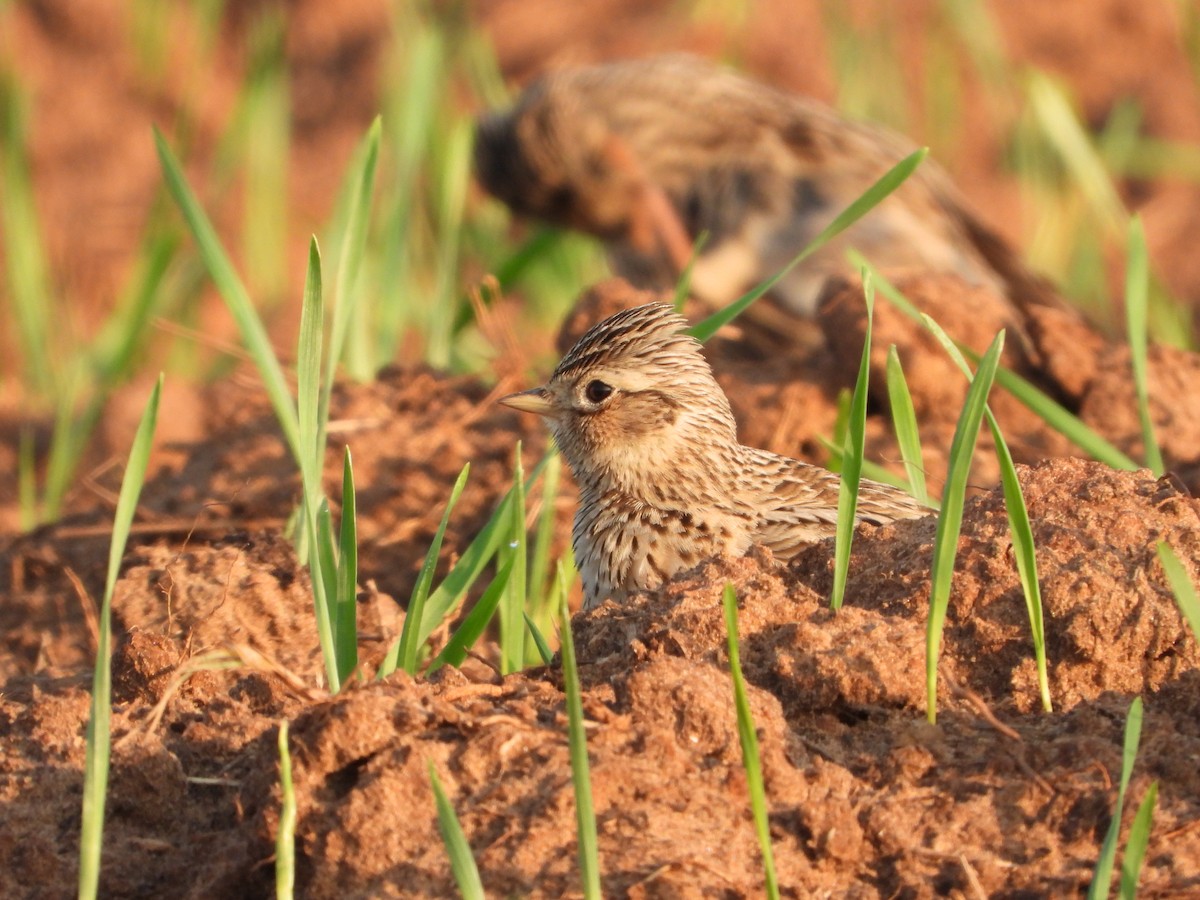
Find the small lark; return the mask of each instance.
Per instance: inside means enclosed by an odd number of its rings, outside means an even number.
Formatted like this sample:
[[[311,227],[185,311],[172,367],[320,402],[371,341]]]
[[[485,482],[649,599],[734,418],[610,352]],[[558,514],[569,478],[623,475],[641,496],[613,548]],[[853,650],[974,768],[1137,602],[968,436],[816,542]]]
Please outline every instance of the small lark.
[[[835,534],[840,478],[827,470],[738,443],[732,409],[694,338],[682,333],[688,322],[667,304],[653,303],[622,311],[592,327],[564,357],[545,386],[501,398],[508,407],[543,415],[580,488],[582,496],[573,529],[573,544],[584,587],[586,608],[656,586],[711,555],[742,555],[754,544],[764,545],[785,561],[807,544]],[[863,480],[856,521],[876,524],[924,515],[928,510],[897,489]]]
[[[682,54],[561,70],[528,86],[511,109],[484,115],[479,122],[475,151],[476,169],[483,186],[517,212],[594,234],[607,244],[615,273],[641,287],[670,288],[689,260],[694,240],[704,231],[709,238],[691,274],[694,295],[711,304],[724,304],[776,272],[891,166],[916,148],[906,139],[874,125],[847,120],[824,104],[770,87],[703,60]],[[1049,285],[1027,269],[1018,254],[969,210],[943,170],[927,159],[910,179],[865,218],[791,271],[771,292],[777,302],[795,314],[812,316],[828,277],[858,275],[844,255],[855,246],[884,271],[914,270],[957,274],[970,283],[990,287],[1016,304],[1059,305]]]

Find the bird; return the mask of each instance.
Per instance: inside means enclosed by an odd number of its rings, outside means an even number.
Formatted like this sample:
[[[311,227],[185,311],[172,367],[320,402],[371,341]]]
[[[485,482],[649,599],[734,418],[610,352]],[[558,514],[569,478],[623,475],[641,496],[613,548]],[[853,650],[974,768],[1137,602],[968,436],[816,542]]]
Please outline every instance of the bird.
[[[561,70],[534,81],[509,108],[482,114],[477,121],[473,163],[481,185],[519,214],[590,233],[605,242],[614,272],[639,287],[659,289],[672,286],[691,260],[697,238],[707,235],[691,270],[691,293],[709,306],[725,304],[779,271],[853,200],[916,147],[905,138],[874,124],[848,120],[818,101],[788,93],[691,55],[672,54]],[[879,270],[949,273],[1010,298],[1018,312],[1027,304],[1060,308],[1064,305],[1048,281],[1028,268],[1017,252],[970,211],[944,170],[927,159],[890,197],[787,274],[770,292],[777,305],[798,317],[813,317],[829,278],[859,275],[845,256],[847,248],[858,248]]]
[[[768,547],[777,559],[790,560],[806,545],[834,535],[838,518],[839,476],[819,467],[739,443],[732,410],[695,338],[686,333],[687,320],[668,303],[652,302],[621,311],[592,326],[563,357],[544,386],[501,397],[499,403],[543,417],[579,488],[580,499],[572,530],[572,543],[584,590],[585,610],[611,599],[620,603],[634,593],[652,590],[711,556],[743,556],[754,544]],[[856,521],[878,525],[926,514],[929,510],[899,489],[864,479],[860,483]]]

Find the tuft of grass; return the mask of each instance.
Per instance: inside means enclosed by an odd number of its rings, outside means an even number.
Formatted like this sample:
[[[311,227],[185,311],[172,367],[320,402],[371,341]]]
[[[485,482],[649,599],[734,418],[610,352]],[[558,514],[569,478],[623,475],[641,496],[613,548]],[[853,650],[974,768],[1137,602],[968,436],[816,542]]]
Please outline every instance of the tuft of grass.
[[[780,896],[773,855],[765,790],[756,730],[747,695],[744,677],[740,665],[740,659],[736,592],[732,584],[726,584],[723,593],[723,604],[727,633],[727,645],[741,747],[755,827],[763,859],[766,896],[775,900]]]
[[[1159,541],[1156,548],[1158,557],[1170,584],[1178,606],[1196,641],[1200,644],[1200,597],[1185,568],[1171,547],[1164,541]]]
[[[433,540],[429,547],[408,604],[400,637],[389,651],[379,669],[378,678],[385,678],[399,667],[413,676],[416,672],[419,649],[428,637],[428,633],[422,634],[427,600],[438,558],[450,516],[464,489],[470,472],[470,463],[466,463],[461,471],[452,489]],[[468,549],[447,580],[466,562],[472,550]],[[429,627],[430,633],[437,623]]]
[[[836,610],[841,608],[844,598],[856,519],[856,510],[865,449],[865,425],[869,380],[874,304],[874,289],[868,274],[864,273],[863,285],[866,308],[866,330],[860,364],[847,419],[847,433],[842,454],[835,550],[834,576],[830,599],[830,608]]]
[[[1049,712],[1052,708],[1049,690],[1045,642],[1043,608],[1036,559],[1036,551],[1030,519],[1011,453],[989,405],[985,405],[984,412],[991,432],[1001,474],[1001,481],[1010,533],[1030,623],[1037,671],[1040,697],[1044,711]],[[941,327],[929,317],[925,317],[926,325],[952,359],[969,380],[973,376],[962,353]]]
[[[898,188],[916,169],[928,153],[928,148],[923,148],[907,156],[890,169],[859,197],[853,201],[782,269],[736,300],[685,331],[703,343],[767,292],[792,269],[823,246],[834,237],[851,226]]]
[[[588,754],[577,665],[571,629],[570,611],[564,590],[561,599],[561,646],[562,666],[568,718],[568,738],[576,807],[578,850],[583,896],[589,900],[600,900],[602,894],[599,863],[597,830],[591,788]]]
[[[445,793],[433,764],[431,760],[428,765],[431,783],[436,803],[438,826],[450,860],[451,870],[464,900],[485,900],[483,885],[470,846],[452,805]]]
[[[111,741],[111,607],[120,568],[148,465],[156,424],[163,381],[161,374],[151,393],[133,441],[123,477],[114,518],[104,593],[99,616],[99,628],[90,713],[87,727],[80,844],[79,897],[88,900],[97,896],[99,883]]]
[[[1076,416],[1023,377],[1002,366],[996,372],[996,382],[1047,424],[1051,428],[1061,434],[1094,459],[1114,468],[1131,471],[1139,469],[1139,465],[1088,426]],[[923,314],[861,254],[852,250],[847,253],[854,264],[868,270],[877,285],[878,291],[903,313],[918,323],[923,323]],[[964,344],[955,343],[959,350],[972,362],[979,363],[980,356]]]
[[[1149,268],[1145,236],[1140,217],[1131,218],[1128,233],[1128,241],[1125,303],[1133,380],[1147,466],[1156,477],[1161,477],[1165,470],[1149,407],[1149,395],[1147,383],[1147,322],[1149,279]]]
[[[295,878],[295,829],[297,814],[297,807],[292,776],[292,766],[288,743],[289,725],[285,718],[280,722],[278,740],[281,792],[282,796],[279,822],[276,837],[275,862],[276,897],[280,900],[289,900],[293,897]]]
[[[1143,704],[1140,696],[1132,700],[1127,716],[1124,735],[1121,773],[1114,812],[1096,863],[1087,896],[1088,900],[1104,900],[1109,894],[1120,829],[1120,822],[1126,793],[1139,747],[1143,715]]]
[[[950,451],[948,469],[935,536],[931,577],[930,613],[927,624],[926,653],[927,716],[931,723],[936,722],[937,668],[942,633],[949,600],[968,477],[977,437],[987,400],[1004,342],[1004,331],[1001,331],[986,352],[973,379],[957,423]]]
[[[425,671],[426,678],[444,665],[460,666],[466,658],[469,650],[485,632],[503,598],[508,595],[510,582],[517,561],[516,554],[509,556],[483,594],[447,642],[445,646],[431,662]]]

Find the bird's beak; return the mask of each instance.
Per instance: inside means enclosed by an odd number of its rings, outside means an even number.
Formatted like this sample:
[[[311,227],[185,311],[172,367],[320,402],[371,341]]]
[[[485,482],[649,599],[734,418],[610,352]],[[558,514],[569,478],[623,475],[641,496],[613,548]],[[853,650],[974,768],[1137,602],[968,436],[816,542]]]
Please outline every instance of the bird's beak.
[[[497,402],[521,411],[534,413],[544,417],[552,413],[552,405],[546,390],[543,386],[533,389],[508,395],[501,398]]]

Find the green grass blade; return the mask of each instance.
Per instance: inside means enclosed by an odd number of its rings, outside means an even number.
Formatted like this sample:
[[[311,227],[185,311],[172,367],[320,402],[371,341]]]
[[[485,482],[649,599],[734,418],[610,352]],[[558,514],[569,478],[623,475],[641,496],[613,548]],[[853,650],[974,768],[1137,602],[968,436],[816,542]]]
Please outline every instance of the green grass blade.
[[[451,869],[464,900],[486,900],[480,876],[469,844],[452,805],[447,797],[439,779],[434,764],[429,762],[429,773],[436,803],[438,824],[450,861]]]
[[[891,345],[888,352],[886,367],[886,379],[894,429],[909,481],[909,488],[914,497],[924,505],[931,505],[925,477],[918,424],[912,399],[895,345]]]
[[[400,667],[410,674],[415,674],[419,649],[429,635],[422,635],[420,626],[442,543],[451,513],[459,499],[469,476],[470,464],[466,463],[461,471],[452,489],[437,530],[428,550],[408,605],[400,638],[393,647],[380,670],[379,677],[385,677]]]
[[[1043,609],[1032,528],[1027,508],[1010,451],[992,412],[988,409],[986,415],[993,438],[999,463],[1009,528],[1031,629],[1041,702],[1044,711],[1052,712],[1052,701],[1049,693]]]
[[[440,653],[432,660],[425,672],[426,678],[444,665],[460,666],[470,650],[484,633],[508,587],[516,560],[512,555],[503,566],[467,616],[462,621]]]
[[[1173,550],[1166,542],[1160,541],[1157,546],[1157,553],[1174,595],[1178,606],[1196,641],[1200,644],[1200,597],[1185,568]]]
[[[351,452],[348,446],[344,449],[342,499],[342,511],[339,535],[339,549],[337,561],[337,585],[335,599],[335,623],[336,647],[339,675],[343,682],[357,666],[357,585],[358,565],[356,496]]]
[[[930,613],[927,625],[926,650],[927,716],[931,723],[936,721],[937,663],[940,652],[941,637],[949,600],[968,477],[978,433],[1004,341],[1004,331],[1000,331],[984,357],[968,391],[951,445],[948,469],[935,536],[931,577]]]
[[[855,524],[855,519],[865,446],[865,425],[869,380],[874,304],[874,290],[869,275],[864,275],[864,292],[867,316],[864,344],[858,373],[851,401],[847,427],[847,437],[842,458],[839,490],[838,517],[835,541],[835,561],[833,582],[829,608],[836,610],[841,608],[844,598]]]
[[[858,198],[849,205],[781,270],[735,301],[690,328],[685,332],[705,343],[716,331],[727,324],[768,291],[793,268],[837,235],[852,225],[900,186],[915,170],[928,153],[928,148],[922,148],[907,156],[888,171]]]
[[[3,238],[3,253],[12,309],[27,381],[36,393],[51,398],[57,388],[54,360],[51,352],[55,335],[52,324],[55,306],[42,238],[29,162],[25,149],[29,146],[24,112],[25,98],[14,76],[6,71],[0,73],[0,182],[3,187],[3,201],[0,205],[0,234]]]
[[[288,743],[289,726],[286,719],[281,721],[279,728],[278,743],[281,795],[281,807],[275,847],[275,876],[277,900],[290,900],[293,896],[295,877],[295,829],[297,810],[292,774],[291,758]]]
[[[540,615],[547,609],[556,610],[558,605],[548,606],[547,599],[555,587],[550,568],[550,556],[555,533],[555,506],[561,474],[562,459],[553,445],[547,452],[547,462],[545,467],[540,500],[540,513],[538,519],[533,550],[528,572],[528,589],[527,607]]]
[[[591,787],[588,755],[577,664],[571,630],[570,611],[564,593],[561,605],[562,624],[561,635],[562,666],[568,718],[568,736],[575,797],[578,839],[578,850],[583,896],[589,900],[601,900],[602,896],[598,855],[598,839]]]
[[[512,494],[513,498],[508,526],[507,540],[500,546],[500,560],[513,559],[512,572],[499,609],[501,672],[506,674],[520,670],[524,663],[525,652],[524,643],[525,627],[524,622],[527,588],[527,536],[525,527],[526,495],[521,457],[522,447],[518,441],[515,455]]]
[[[181,166],[159,131],[155,128],[154,136],[158,154],[168,188],[185,218],[215,285],[225,301],[242,334],[245,343],[257,367],[285,438],[297,462],[303,458],[297,415],[283,370],[276,357],[265,329],[244,286],[223,248],[211,223],[185,179]]]
[[[1150,411],[1147,381],[1147,322],[1149,283],[1149,266],[1144,232],[1140,217],[1135,217],[1130,221],[1127,253],[1126,302],[1127,325],[1134,384],[1143,440],[1146,464],[1157,478],[1164,473],[1164,464],[1155,433]]]
[[[1122,875],[1119,887],[1119,900],[1135,900],[1137,893],[1137,886],[1149,839],[1158,792],[1158,781],[1150,785],[1136,813],[1128,834],[1122,865]]]
[[[673,302],[674,310],[681,312],[690,294],[691,284],[694,267],[709,237],[709,231],[702,231],[695,240],[691,254],[688,261],[677,282]]]
[[[525,622],[530,634],[537,652],[542,664],[548,666],[552,663],[553,658],[553,654],[541,630],[529,615],[525,613]]]
[[[1108,899],[1120,828],[1120,823],[1126,791],[1137,755],[1140,738],[1143,714],[1143,704],[1140,696],[1134,698],[1129,708],[1125,727],[1122,760],[1122,769],[1114,812],[1097,861],[1087,896],[1088,900],[1104,900]]]
[[[117,580],[148,464],[155,430],[163,381],[161,374],[153,389],[135,435],[124,474],[114,517],[104,594],[100,611],[97,655],[94,669],[91,706],[87,730],[87,744],[84,774],[80,846],[79,897],[88,900],[97,896],[100,872],[106,794],[111,746],[111,608]]]
[[[332,316],[332,330],[326,369],[327,379],[322,397],[322,424],[326,423],[337,362],[343,357],[351,320],[358,310],[357,289],[366,244],[382,127],[382,120],[377,115],[363,140],[356,156],[361,162],[348,174],[350,201],[339,256]],[[364,380],[374,375],[375,362],[368,353],[355,353],[345,360],[352,377]]]
[[[726,584],[723,595],[724,616],[727,627],[728,651],[740,741],[755,827],[763,859],[766,895],[774,900],[780,896],[773,856],[766,798],[756,731],[746,691],[740,660],[736,593],[732,584]]]
[[[880,464],[864,458],[862,464],[862,476],[882,484],[886,484],[902,490],[909,490],[907,479],[892,472]],[[843,449],[833,441],[819,436],[818,440],[829,455],[827,467],[831,472],[840,473],[842,468]],[[937,502],[931,499],[929,504],[932,510],[937,508]]]
[[[1118,469],[1135,471],[1141,467],[1133,460],[1030,382],[1011,370],[1003,368],[997,371],[996,382],[1049,425],[1079,447],[1092,458]],[[968,351],[968,356],[975,356]]]

